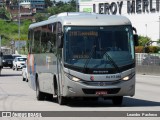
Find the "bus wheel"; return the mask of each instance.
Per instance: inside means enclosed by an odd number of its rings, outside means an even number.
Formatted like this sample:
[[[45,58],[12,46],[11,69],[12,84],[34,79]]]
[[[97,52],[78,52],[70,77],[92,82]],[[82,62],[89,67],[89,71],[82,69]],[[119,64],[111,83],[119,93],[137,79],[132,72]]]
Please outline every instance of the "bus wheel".
[[[123,100],[123,96],[116,96],[118,97],[113,97],[112,100],[113,104],[116,105],[122,105]]]
[[[58,103],[61,105],[65,105],[66,103],[66,98],[60,95],[58,95]]]
[[[66,98],[62,96],[61,97],[60,90],[57,86],[58,90],[57,91],[57,101],[59,104],[60,105],[65,105],[66,103]]]
[[[44,100],[45,97],[44,93],[40,91],[39,86],[38,80],[36,83],[36,96],[37,100]]]
[[[25,80],[24,76],[22,80],[25,81]]]
[[[15,71],[18,71],[17,65],[15,69],[17,70]]]

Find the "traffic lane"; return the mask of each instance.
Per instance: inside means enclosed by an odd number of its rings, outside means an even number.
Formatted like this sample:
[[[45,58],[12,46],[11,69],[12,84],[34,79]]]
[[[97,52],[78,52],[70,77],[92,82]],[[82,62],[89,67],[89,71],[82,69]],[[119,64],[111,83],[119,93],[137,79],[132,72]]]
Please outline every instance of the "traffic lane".
[[[150,75],[148,75],[136,74],[136,79],[137,81],[135,82],[146,84],[158,86],[160,86],[160,76]]]
[[[150,100],[150,101],[154,100],[155,101],[160,102],[160,95],[159,97],[160,93],[160,76],[143,75],[137,75],[136,78],[136,98],[141,99]]]
[[[12,68],[7,67],[3,67],[2,72],[1,70],[1,75],[0,80],[3,79],[5,79],[5,77],[17,76],[21,76],[22,71],[21,70],[21,69],[17,71],[10,69]]]
[[[153,93],[149,96],[144,95],[147,94],[149,89],[145,89],[148,87],[152,89],[155,89],[155,86],[151,85],[151,86],[142,83],[138,83],[139,81],[139,75],[137,75],[136,94],[134,97],[124,97],[123,105],[121,107],[113,106],[112,102],[109,100],[105,100],[99,99],[99,101],[98,102],[92,101],[72,100],[71,99],[70,103],[64,106],[61,106],[56,103],[52,101],[47,100],[41,101],[37,101],[35,95],[35,91],[31,90],[28,85],[27,83],[22,81],[21,72],[22,71],[15,71],[8,69],[6,69],[5,75],[1,77],[0,78],[0,89],[1,93],[0,98],[1,105],[0,109],[5,110],[21,110],[19,111],[26,110],[30,110],[28,111],[36,110],[63,111],[82,110],[82,111],[87,110],[93,110],[97,111],[106,110],[117,110],[117,108],[121,110],[160,110],[160,104],[157,93]],[[18,76],[10,76],[13,74],[18,74]],[[144,81],[146,78],[145,77],[144,75]],[[11,77],[6,77],[7,75]],[[160,89],[158,88],[160,87],[156,88],[156,89]]]
[[[21,73],[23,71],[18,70],[20,71],[14,71],[11,69],[7,68],[3,68],[2,72],[2,76],[0,76],[0,110],[14,110],[15,107],[13,107],[19,104],[15,104],[15,101],[18,101],[23,103],[23,101],[29,99],[29,100],[34,99],[34,95],[32,90],[30,89],[29,88],[27,84],[23,84],[26,82],[22,82],[22,78]]]

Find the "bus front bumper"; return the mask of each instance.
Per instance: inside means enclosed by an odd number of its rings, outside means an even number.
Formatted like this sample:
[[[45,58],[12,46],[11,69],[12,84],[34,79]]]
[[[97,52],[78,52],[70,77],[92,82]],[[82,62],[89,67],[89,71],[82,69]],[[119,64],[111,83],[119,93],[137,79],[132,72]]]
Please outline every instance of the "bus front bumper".
[[[104,97],[121,96],[134,96],[135,92],[135,76],[130,79],[131,80],[126,81],[120,80],[111,85],[105,84],[105,82],[94,82],[98,84],[90,85],[83,82],[76,82],[68,79],[65,83],[67,83],[68,84],[64,87],[63,88],[63,96],[72,97]]]

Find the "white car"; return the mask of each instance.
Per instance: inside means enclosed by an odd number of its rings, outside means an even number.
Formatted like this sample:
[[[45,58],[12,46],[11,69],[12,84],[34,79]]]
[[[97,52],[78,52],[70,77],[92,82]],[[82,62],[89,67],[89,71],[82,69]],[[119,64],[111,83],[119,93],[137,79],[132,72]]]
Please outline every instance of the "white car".
[[[26,63],[22,68],[22,80],[28,82],[28,75]]]
[[[13,61],[13,70],[23,69],[21,68],[25,65],[26,61],[27,58],[25,57],[16,57]]]

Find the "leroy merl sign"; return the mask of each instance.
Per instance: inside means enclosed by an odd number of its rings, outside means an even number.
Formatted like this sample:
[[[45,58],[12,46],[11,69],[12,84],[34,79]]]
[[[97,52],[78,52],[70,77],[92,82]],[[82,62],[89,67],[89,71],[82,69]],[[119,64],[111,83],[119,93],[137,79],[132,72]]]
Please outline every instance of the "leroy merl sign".
[[[88,1],[86,0],[86,2],[83,1],[83,2],[80,1],[79,3],[80,7],[80,11],[95,12],[95,13],[104,14],[121,14],[125,13],[129,14],[133,14],[138,13],[136,14],[147,13],[153,13],[160,12],[160,0],[115,0],[117,1],[113,0],[88,0]],[[87,7],[88,4],[88,9]]]

